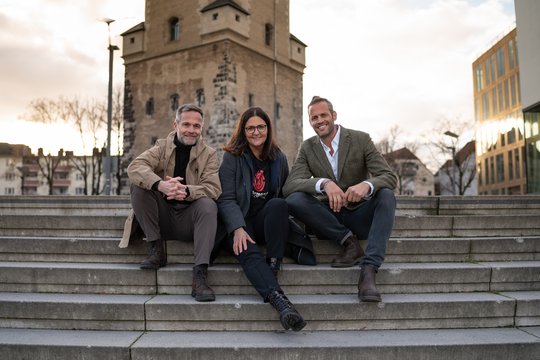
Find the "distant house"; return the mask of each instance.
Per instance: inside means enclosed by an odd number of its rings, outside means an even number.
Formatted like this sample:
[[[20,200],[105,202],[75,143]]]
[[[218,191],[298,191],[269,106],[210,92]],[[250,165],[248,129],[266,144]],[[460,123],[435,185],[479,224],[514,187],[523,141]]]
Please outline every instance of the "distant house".
[[[478,189],[475,152],[475,140],[469,142],[454,154],[454,159],[448,159],[435,175],[436,190],[436,194],[441,195],[478,195]]]
[[[386,160],[398,177],[398,183],[395,192],[398,195],[425,195],[430,196],[435,194],[434,183],[434,177],[433,175],[421,160],[408,149],[405,147],[383,155]]]

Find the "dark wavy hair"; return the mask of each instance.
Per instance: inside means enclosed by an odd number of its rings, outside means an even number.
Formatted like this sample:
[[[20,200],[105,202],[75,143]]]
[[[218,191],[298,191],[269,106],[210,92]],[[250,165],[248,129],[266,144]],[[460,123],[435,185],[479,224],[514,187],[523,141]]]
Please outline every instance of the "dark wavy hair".
[[[249,146],[247,139],[245,130],[246,124],[250,118],[256,116],[261,118],[265,123],[267,127],[267,137],[264,144],[261,156],[261,160],[274,160],[279,152],[281,151],[279,147],[274,140],[273,133],[272,123],[269,117],[265,111],[258,107],[251,107],[243,113],[237,122],[232,135],[228,142],[223,146],[223,150],[239,157]]]

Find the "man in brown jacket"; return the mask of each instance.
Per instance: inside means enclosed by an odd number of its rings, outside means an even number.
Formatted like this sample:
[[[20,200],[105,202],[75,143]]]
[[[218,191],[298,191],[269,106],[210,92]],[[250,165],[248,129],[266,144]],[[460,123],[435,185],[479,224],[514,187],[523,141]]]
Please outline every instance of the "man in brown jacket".
[[[149,255],[141,264],[141,269],[157,269],[166,265],[166,255],[164,247],[164,240],[171,239],[194,242],[194,258],[192,296],[198,301],[215,301],[215,294],[207,284],[207,269],[214,242],[217,223],[217,207],[215,201],[221,193],[221,188],[218,174],[219,162],[216,151],[204,143],[201,137],[203,125],[203,111],[198,107],[188,103],[178,108],[173,124],[175,130],[164,139],[159,139],[154,146],[141,154],[128,166],[128,175],[131,182],[131,201],[135,217],[131,216],[126,223],[126,229],[133,229],[130,219],[138,222],[149,245]],[[129,236],[129,231],[124,230],[124,237]]]

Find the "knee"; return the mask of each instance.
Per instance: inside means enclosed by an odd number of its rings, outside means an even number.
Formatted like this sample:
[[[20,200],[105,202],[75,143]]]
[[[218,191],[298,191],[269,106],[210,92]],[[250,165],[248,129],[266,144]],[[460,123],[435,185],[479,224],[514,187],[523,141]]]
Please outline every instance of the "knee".
[[[382,188],[376,193],[376,197],[378,201],[378,202],[386,205],[390,205],[395,207],[396,201],[394,191],[388,188]]]
[[[295,192],[291,194],[285,199],[288,206],[294,208],[298,208],[304,206],[308,203],[310,195],[304,192]]]
[[[203,215],[217,216],[218,211],[216,202],[210,198],[204,197],[203,198],[197,199],[193,205],[196,205],[198,212]]]
[[[282,213],[284,213],[288,215],[288,205],[285,199],[281,198],[273,198],[268,201],[267,205],[269,210],[273,212]]]

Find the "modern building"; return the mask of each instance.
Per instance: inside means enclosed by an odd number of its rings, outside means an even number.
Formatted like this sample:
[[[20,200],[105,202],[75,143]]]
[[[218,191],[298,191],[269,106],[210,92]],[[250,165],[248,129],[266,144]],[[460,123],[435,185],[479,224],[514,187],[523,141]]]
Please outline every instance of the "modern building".
[[[461,149],[454,153],[455,150],[453,149],[452,159],[447,160],[435,175],[435,181],[436,195],[478,195],[478,177],[475,152],[475,141],[473,140],[464,145]]]
[[[305,44],[289,33],[289,0],[184,0],[180,1],[154,0],[146,1],[145,21],[123,33],[123,58],[125,63],[124,160],[128,162],[152,145],[156,139],[164,136],[171,130],[175,111],[182,103],[195,103],[202,107],[205,113],[205,124],[203,134],[209,144],[217,149],[227,141],[240,114],[250,106],[260,106],[272,117],[277,141],[292,162],[302,139],[302,123],[303,71],[305,67]]]
[[[527,193],[540,193],[540,40],[540,2],[536,0],[515,0],[516,19],[517,27],[517,34],[519,45],[518,51],[520,62],[520,73],[521,95],[523,112],[526,154],[526,166],[527,188]]]
[[[516,31],[515,27],[494,44],[473,63],[475,123],[476,133],[476,157],[478,177],[478,191],[479,195],[498,194],[527,194],[525,164],[525,144],[520,85],[520,69],[518,64]]]
[[[386,160],[397,176],[398,183],[394,192],[398,195],[405,195],[428,196],[435,195],[434,186],[434,176],[420,159],[406,147],[405,147],[383,155]]]

